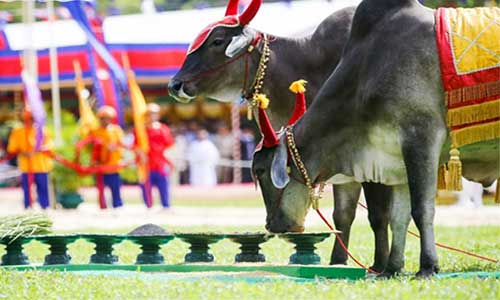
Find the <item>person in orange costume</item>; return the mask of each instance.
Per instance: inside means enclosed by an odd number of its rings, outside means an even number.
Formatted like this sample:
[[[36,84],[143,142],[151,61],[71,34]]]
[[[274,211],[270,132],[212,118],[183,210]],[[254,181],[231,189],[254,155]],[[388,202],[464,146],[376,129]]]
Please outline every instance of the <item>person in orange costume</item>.
[[[104,105],[97,112],[97,117],[99,118],[100,126],[89,134],[103,143],[97,153],[95,162],[100,165],[118,165],[122,157],[122,153],[121,149],[123,137],[123,132],[120,126],[112,123],[112,122],[116,117],[116,112],[113,107]],[[123,205],[120,193],[121,181],[120,177],[117,171],[111,171],[103,174],[103,183],[110,188],[112,195],[112,202],[114,209]]]
[[[172,167],[170,162],[165,158],[164,151],[174,144],[174,139],[171,134],[170,129],[166,125],[159,122],[160,106],[154,103],[150,103],[147,105],[146,118],[146,130],[149,147],[149,151],[145,154],[147,158],[149,169],[149,179],[151,186],[157,186],[161,203],[164,208],[168,208],[170,206],[169,193],[168,167]],[[141,185],[144,200],[147,206],[147,198],[145,186]]]
[[[8,140],[7,153],[17,155],[19,168],[22,173],[22,184],[24,196],[24,207],[27,208],[30,206],[30,197],[29,174],[33,174],[34,182],[36,186],[38,201],[43,210],[49,206],[48,172],[52,170],[53,166],[52,159],[44,152],[53,150],[53,142],[44,127],[43,132],[43,144],[39,150],[35,152],[35,134],[36,130],[33,124],[33,117],[31,111],[23,110],[23,116],[25,121],[24,125],[13,129]]]

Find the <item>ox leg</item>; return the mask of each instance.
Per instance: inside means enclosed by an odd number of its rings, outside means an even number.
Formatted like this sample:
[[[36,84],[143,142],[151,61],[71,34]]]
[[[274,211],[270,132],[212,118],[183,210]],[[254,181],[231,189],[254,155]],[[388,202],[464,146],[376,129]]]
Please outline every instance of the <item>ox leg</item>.
[[[361,190],[361,185],[358,183],[347,183],[349,184],[335,185],[333,189],[334,199],[334,209],[333,218],[336,229],[342,232],[340,238],[347,248],[348,246],[351,226],[355,217],[356,210]],[[347,264],[348,255],[347,254],[340,245],[336,238],[331,257],[330,264]]]
[[[370,268],[378,272],[382,272],[386,267],[389,255],[389,250],[388,227],[390,219],[390,206],[392,197],[391,196],[392,191],[391,187],[376,183],[363,183],[363,187],[368,208],[368,216],[370,224],[375,236],[375,245],[374,264]]]
[[[435,199],[437,192],[437,175],[439,155],[445,136],[445,130],[439,130],[440,126],[431,120],[419,120],[417,124],[407,124],[404,135],[402,151],[405,165],[407,171],[409,190],[411,198],[411,215],[421,235],[420,244],[421,248],[420,257],[420,269],[416,276],[421,277],[428,277],[439,271],[438,260],[435,244],[434,229],[433,223],[435,212]]]
[[[392,234],[391,249],[388,262],[382,276],[386,277],[390,277],[402,271],[404,267],[404,255],[407,232],[409,223],[411,219],[410,195],[408,185],[393,186],[391,213],[391,217],[390,225]]]

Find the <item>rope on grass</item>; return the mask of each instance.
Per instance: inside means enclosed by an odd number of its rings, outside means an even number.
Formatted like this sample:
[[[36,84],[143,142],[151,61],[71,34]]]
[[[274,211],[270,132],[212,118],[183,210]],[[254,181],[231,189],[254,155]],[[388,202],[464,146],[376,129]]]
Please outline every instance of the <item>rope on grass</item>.
[[[319,209],[316,209],[316,211],[325,224],[329,227],[329,229],[333,231],[336,237],[336,238],[340,245],[343,250],[348,256],[350,258],[359,266],[367,271],[367,272],[375,274],[380,274],[380,273],[374,270],[373,270],[362,263],[351,254],[344,243],[340,237],[340,235],[335,229],[327,220],[323,215]]]

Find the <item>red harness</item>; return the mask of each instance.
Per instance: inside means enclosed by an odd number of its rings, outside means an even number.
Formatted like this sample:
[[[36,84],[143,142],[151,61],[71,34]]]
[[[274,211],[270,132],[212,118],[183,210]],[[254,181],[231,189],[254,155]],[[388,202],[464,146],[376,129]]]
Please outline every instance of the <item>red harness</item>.
[[[198,73],[189,79],[185,80],[186,83],[194,81],[220,71],[229,65],[239,60],[240,58],[245,57],[245,70],[243,82],[243,90],[245,89],[247,81],[248,73],[248,63],[250,55],[255,48],[256,48],[258,43],[260,42],[263,37],[262,33],[258,32],[250,45],[247,50],[234,57],[222,64],[215,67]]]

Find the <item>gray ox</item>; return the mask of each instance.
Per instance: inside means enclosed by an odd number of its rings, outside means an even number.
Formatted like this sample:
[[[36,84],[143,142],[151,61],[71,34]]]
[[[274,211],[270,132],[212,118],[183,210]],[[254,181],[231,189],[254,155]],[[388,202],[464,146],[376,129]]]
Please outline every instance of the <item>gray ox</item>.
[[[273,37],[270,46],[271,52],[262,90],[271,100],[267,110],[273,128],[277,129],[285,125],[294,108],[295,96],[287,90],[291,82],[300,78],[308,81],[306,96],[310,100],[314,99],[319,89],[337,65],[344,45],[347,41],[355,7],[349,7],[335,12],[325,19],[310,36],[298,39],[293,38]],[[235,27],[227,27],[221,26],[214,28],[201,47],[188,55],[180,70],[169,83],[169,94],[181,102],[188,102],[198,96],[204,96],[223,101],[233,101],[241,96],[243,90],[249,91],[256,75],[258,62],[262,54],[262,42],[258,45],[257,50],[250,53],[248,69],[245,74],[245,57],[228,63],[237,55],[246,51],[258,32],[244,25]],[[359,183],[348,183],[334,187],[334,198],[335,204],[334,221],[337,229],[342,231],[342,241],[348,246],[350,228],[355,216],[357,202],[362,188]],[[365,185],[365,194],[370,207],[369,218],[376,237],[376,252],[372,269],[382,271],[388,259],[389,246],[387,236],[387,217],[381,218],[377,207],[372,204],[381,201],[371,186]],[[331,257],[330,264],[345,264],[348,257],[336,240]],[[226,50],[239,41],[242,35],[246,41],[240,45],[231,58],[226,55]],[[299,228],[288,228],[281,231],[299,230]],[[247,85],[243,86],[244,77],[247,77]]]
[[[305,216],[310,205],[309,188],[304,185],[306,175],[315,184],[326,181],[336,184],[351,182],[368,184],[372,190],[384,196],[379,197],[380,219],[386,219],[390,213],[393,236],[389,259],[384,274],[389,276],[403,269],[407,225],[412,217],[421,235],[420,269],[416,276],[429,276],[438,271],[438,260],[435,247],[433,224],[438,164],[447,161],[450,141],[445,120],[446,111],[435,37],[433,11],[421,5],[415,0],[364,0],[357,9],[353,21],[350,37],[338,66],[318,93],[309,109],[299,121],[280,135],[278,146],[265,148],[255,154],[253,168],[258,177],[268,211],[267,228],[273,232],[302,229]],[[494,140],[460,148],[464,177],[488,185],[499,176],[499,140]],[[287,173],[287,146],[291,153],[296,145],[296,157],[303,162],[306,171],[300,172],[299,163],[288,165],[292,169]]]

